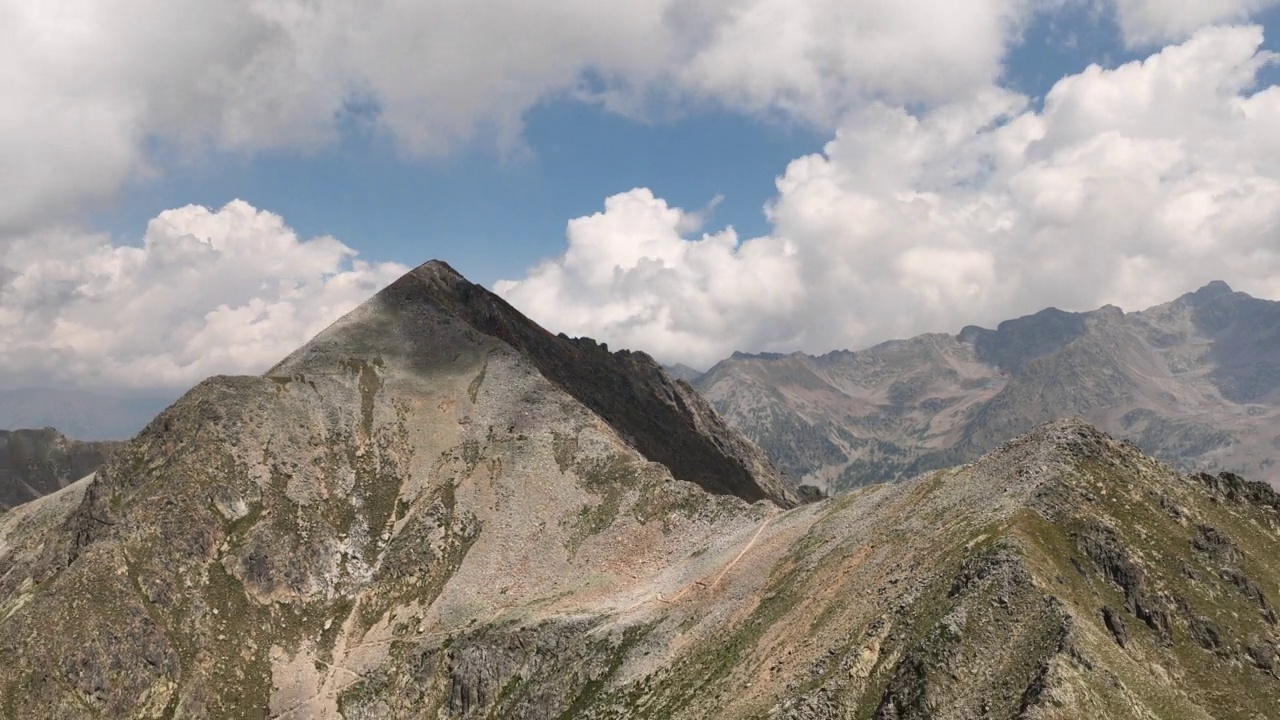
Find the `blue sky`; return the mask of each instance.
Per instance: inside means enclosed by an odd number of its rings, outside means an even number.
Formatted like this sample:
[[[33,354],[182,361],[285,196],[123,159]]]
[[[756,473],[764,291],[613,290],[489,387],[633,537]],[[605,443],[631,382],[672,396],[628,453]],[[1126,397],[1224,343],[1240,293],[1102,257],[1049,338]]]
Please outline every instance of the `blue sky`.
[[[477,142],[440,157],[411,158],[366,133],[348,132],[340,146],[314,153],[276,152],[248,157],[217,157],[211,162],[167,168],[162,179],[137,183],[95,220],[124,242],[135,242],[146,222],[160,211],[192,202],[216,208],[238,197],[283,215],[304,236],[332,234],[358,249],[362,257],[414,265],[434,258],[445,259],[474,281],[489,285],[500,278],[517,276],[534,263],[562,251],[567,219],[598,212],[605,196],[639,187],[653,187],[677,206],[699,208],[721,195],[713,221],[733,225],[746,236],[767,232],[763,204],[775,194],[774,179],[792,158],[820,151],[828,135],[794,122],[772,121],[720,111],[693,112],[677,121],[635,121],[580,102],[563,98],[536,107],[527,115],[522,149],[504,152]]]
[[[732,225],[743,238],[766,234],[769,227],[762,208],[776,193],[774,182],[792,158],[821,151],[831,134],[820,127],[779,116],[764,117],[709,107],[681,110],[672,119],[630,119],[572,98],[560,97],[541,102],[524,116],[523,147],[506,153],[483,141],[471,142],[438,157],[411,157],[361,127],[346,126],[340,144],[313,152],[279,151],[248,155],[219,155],[167,166],[162,178],[133,183],[93,220],[125,243],[136,242],[148,219],[165,209],[193,203],[217,208],[236,197],[283,215],[302,236],[332,234],[357,249],[362,257],[414,265],[432,258],[444,258],[473,280],[488,285],[502,278],[518,277],[528,267],[563,250],[566,220],[599,211],[603,197],[638,187],[650,188],[674,205],[694,210],[721,196],[709,226]],[[1147,56],[1151,47],[1125,48],[1117,23],[1107,13],[1082,4],[1038,15],[1004,59],[1002,85],[1039,99],[1061,78],[1095,63],[1110,67]],[[1252,21],[1280,28],[1280,7],[1257,14]],[[1276,33],[1269,33],[1265,47],[1276,50]],[[1263,81],[1278,77],[1274,69]]]
[[[1263,297],[1280,297],[1280,129],[1280,0],[973,0],[642,0],[622,6],[504,0],[466,7],[444,0],[417,3],[275,0],[31,4],[0,0],[10,22],[0,29],[5,62],[26,72],[0,78],[11,111],[0,122],[0,314],[0,387],[54,382],[102,389],[183,387],[212,372],[258,372],[405,270],[430,258],[443,258],[552,329],[651,352],[664,361],[706,366],[734,351],[857,349],[894,337],[993,323],[1051,305],[1078,311],[1111,302],[1131,310],[1165,301],[1215,278]]]

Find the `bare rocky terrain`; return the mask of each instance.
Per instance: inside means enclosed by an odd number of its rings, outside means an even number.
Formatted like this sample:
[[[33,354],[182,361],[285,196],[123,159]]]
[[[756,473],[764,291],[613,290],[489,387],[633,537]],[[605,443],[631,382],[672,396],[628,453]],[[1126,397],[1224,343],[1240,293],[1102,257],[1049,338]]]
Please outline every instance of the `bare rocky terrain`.
[[[124,444],[112,442],[82,442],[69,439],[53,428],[13,430],[0,430],[0,510],[4,510],[65,487],[95,471],[113,451]]]
[[[995,331],[969,326],[956,335],[932,334],[882,344],[859,352],[839,351],[816,357],[803,354],[734,355],[692,381],[722,416],[758,444],[793,478],[837,491],[966,462],[1043,422],[1079,416],[1183,470],[1231,471],[1278,483],[1280,442],[1280,303],[1253,298],[1217,281],[1166,304],[1130,314],[1110,306],[1083,314],[1052,309],[1000,324]]]
[[[970,464],[799,505],[763,454],[722,422],[687,384],[673,380],[645,355],[550,335],[440,262],[413,271],[260,377],[212,377],[166,410],[95,475],[0,516],[0,717],[534,718],[1267,718],[1280,706],[1280,636],[1274,603],[1280,592],[1280,497],[1266,485],[1230,475],[1183,475],[1077,420],[1047,424]]]

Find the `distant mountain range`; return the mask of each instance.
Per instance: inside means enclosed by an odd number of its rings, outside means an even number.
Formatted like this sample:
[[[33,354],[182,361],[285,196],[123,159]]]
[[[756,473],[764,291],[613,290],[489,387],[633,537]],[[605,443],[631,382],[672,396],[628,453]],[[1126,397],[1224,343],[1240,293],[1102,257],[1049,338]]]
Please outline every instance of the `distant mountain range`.
[[[688,382],[693,381],[705,373],[687,365],[677,363],[673,365],[665,365],[664,368],[670,376],[678,380],[684,380]]]
[[[12,431],[0,430],[0,510],[7,509],[63,488],[95,471],[113,451],[123,444],[114,442],[83,442],[71,440],[51,428]]]
[[[1276,457],[1280,457],[1280,303],[1257,299],[1215,281],[1169,303],[1127,314],[1112,306],[1080,314],[1051,309],[1000,324],[995,330],[969,326],[956,335],[931,334],[885,343],[859,352],[839,351],[816,357],[804,354],[736,354],[691,381],[723,417],[757,443],[791,476],[837,491],[966,462],[1041,423],[1076,416],[1135,443],[1146,452],[1186,470],[1218,468],[1277,481]]]
[[[124,396],[73,389],[27,387],[14,389],[0,389],[0,429],[12,430],[30,428],[54,427],[69,437],[79,440],[122,440],[130,438],[157,414],[175,400],[178,395],[158,395]]]
[[[1280,494],[1234,475],[1180,475],[1077,420],[1046,424],[965,466],[800,505],[763,453],[717,417],[705,400],[645,355],[553,335],[441,262],[410,272],[259,377],[212,377],[178,399],[88,478],[0,514],[0,716],[18,718],[508,718],[524,720],[778,720],[972,718],[1031,720],[1272,717],[1280,703],[1280,638],[1275,603],[1280,585]],[[991,391],[987,403],[1044,359],[1091,335],[1110,312],[1048,338],[1032,332],[1014,345],[974,330],[963,343],[1022,366]],[[937,371],[951,387],[964,387],[989,361],[963,357]],[[922,405],[940,385],[908,379],[892,393],[900,405]],[[1125,391],[1124,375],[1090,397]]]

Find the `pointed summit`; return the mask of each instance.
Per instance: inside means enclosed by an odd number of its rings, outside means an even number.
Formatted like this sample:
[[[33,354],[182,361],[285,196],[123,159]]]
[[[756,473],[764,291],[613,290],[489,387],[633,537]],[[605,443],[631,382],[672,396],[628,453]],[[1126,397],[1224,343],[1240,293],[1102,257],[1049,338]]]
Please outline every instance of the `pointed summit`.
[[[677,479],[693,482],[713,493],[735,495],[751,502],[766,499],[785,507],[794,503],[779,474],[761,450],[725,424],[698,393],[671,378],[653,358],[642,352],[612,351],[590,339],[551,334],[486,288],[467,280],[444,261],[432,260],[410,271],[267,372],[274,376],[341,371],[357,356],[365,363],[378,363],[421,380],[479,362],[493,353],[511,353],[534,367],[544,377],[597,415],[648,460],[665,465]]]
[[[438,259],[432,259],[422,264],[413,270],[410,274],[424,275],[429,274],[437,274],[442,276],[446,276],[460,280],[466,279],[450,265],[446,261]]]
[[[1213,280],[1208,283],[1194,292],[1193,295],[1201,297],[1215,297],[1232,294],[1234,291],[1227,283],[1221,280]]]
[[[434,259],[420,265],[407,273],[394,283],[388,289],[402,283],[419,283],[437,293],[441,300],[454,296],[464,296],[472,292],[472,288],[480,287],[469,282],[464,276],[443,260]],[[462,300],[462,297],[454,297],[454,300]]]

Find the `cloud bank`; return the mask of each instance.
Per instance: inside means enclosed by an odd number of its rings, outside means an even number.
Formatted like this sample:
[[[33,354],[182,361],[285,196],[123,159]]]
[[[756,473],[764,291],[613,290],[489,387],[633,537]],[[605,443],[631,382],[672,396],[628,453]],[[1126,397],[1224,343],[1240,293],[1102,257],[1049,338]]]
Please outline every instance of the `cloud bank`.
[[[1257,13],[1280,4],[1279,0],[1114,0],[1116,19],[1126,43],[1131,46],[1144,46],[1162,42],[1183,40],[1201,27],[1221,23],[1238,23],[1246,20]]]
[[[778,195],[767,210],[774,230],[767,236],[739,242],[731,228],[692,239],[680,231],[682,214],[643,188],[608,199],[603,213],[569,222],[567,252],[496,288],[514,304],[555,329],[649,350],[664,360],[705,366],[737,349],[827,351],[930,331],[957,331],[964,323],[993,322],[1051,306],[1087,310],[1110,302],[1132,310],[1167,300],[1212,279],[1227,279],[1239,288],[1266,297],[1280,297],[1280,88],[1253,89],[1256,73],[1277,57],[1259,49],[1263,36],[1259,27],[1209,28],[1142,61],[1107,70],[1095,66],[1058,82],[1036,111],[1025,97],[995,88],[917,115],[881,102],[850,113],[822,154],[796,159],[777,181]]]
[[[997,78],[1005,48],[1037,3],[978,0],[960,6],[944,0],[637,0],[623,4],[557,0],[492,0],[487,2],[364,0],[64,0],[56,3],[0,0],[0,68],[0,158],[0,235],[23,232],[107,201],[129,180],[152,177],[172,163],[195,162],[208,152],[251,153],[265,149],[312,150],[336,141],[343,127],[360,127],[386,137],[408,154],[435,154],[473,139],[515,146],[525,111],[548,98],[575,97],[635,116],[660,115],[709,103],[832,126],[844,111],[872,96],[896,102],[936,102],[959,98]]]
[[[602,212],[569,222],[565,253],[496,288],[548,327],[656,352],[663,359],[705,365],[735,349],[822,350],[1004,318],[1044,307],[1143,306],[1217,277],[1260,295],[1280,296],[1275,250],[1280,202],[1280,97],[1251,87],[1261,66],[1273,61],[1255,27],[1200,29],[1208,23],[1243,21],[1280,0],[977,0],[961,5],[941,0],[640,0],[622,5],[560,0],[538,3],[357,0],[67,0],[55,3],[0,0],[0,231],[0,368],[5,382],[180,387],[213,372],[258,372],[405,269],[393,264],[365,263],[335,238],[299,238],[280,217],[238,201],[216,211],[191,206],[159,213],[137,245],[125,245],[81,227],[84,211],[110,201],[129,181],[161,178],[166,168],[220,154],[322,150],[352,128],[375,134],[410,155],[439,154],[471,141],[518,148],[524,114],[540,102],[588,101],[632,117],[664,119],[714,106],[827,128],[836,138],[819,154],[794,160],[778,179],[768,236],[742,239],[730,227],[701,232],[706,213],[681,211],[644,188],[607,199]],[[1132,48],[1178,41],[1144,61],[1109,70],[1094,67],[1059,82],[1040,107],[1000,87],[1003,57],[1036,15],[1085,1],[1104,9]]]
[[[301,239],[278,216],[235,200],[216,212],[196,205],[165,211],[150,222],[140,247],[113,245],[105,236],[52,230],[17,239],[0,248],[0,362],[7,384],[70,385],[145,388],[184,388],[214,373],[259,373],[408,269],[393,263],[365,263],[351,249],[331,237]]]

